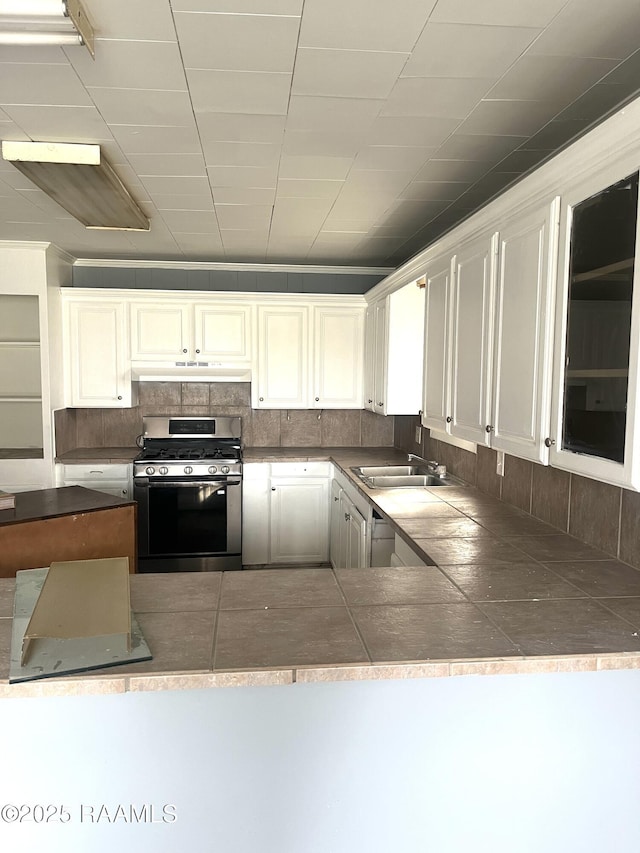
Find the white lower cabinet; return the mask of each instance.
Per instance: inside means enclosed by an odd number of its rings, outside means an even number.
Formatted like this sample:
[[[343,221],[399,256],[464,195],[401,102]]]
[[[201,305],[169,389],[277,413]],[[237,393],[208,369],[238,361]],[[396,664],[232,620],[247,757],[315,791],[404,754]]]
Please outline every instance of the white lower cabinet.
[[[61,486],[80,486],[102,492],[128,500],[132,499],[132,465],[112,463],[113,464],[65,464],[56,466],[57,470],[57,483]]]
[[[243,565],[326,563],[329,555],[329,488],[331,464],[327,462],[303,463],[246,463],[243,467]]]
[[[332,566],[336,568],[364,568],[367,564],[367,521],[360,512],[336,479],[333,479],[331,489],[330,555]]]

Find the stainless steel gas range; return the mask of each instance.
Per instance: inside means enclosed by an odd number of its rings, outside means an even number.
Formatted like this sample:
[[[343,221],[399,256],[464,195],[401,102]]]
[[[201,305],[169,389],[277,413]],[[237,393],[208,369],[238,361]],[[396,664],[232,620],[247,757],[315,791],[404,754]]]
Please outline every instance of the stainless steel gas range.
[[[236,417],[206,417],[148,416],[143,419],[142,450],[134,461],[134,497],[138,503],[138,571],[143,572],[204,571],[241,569],[242,454],[241,449],[241,419]]]

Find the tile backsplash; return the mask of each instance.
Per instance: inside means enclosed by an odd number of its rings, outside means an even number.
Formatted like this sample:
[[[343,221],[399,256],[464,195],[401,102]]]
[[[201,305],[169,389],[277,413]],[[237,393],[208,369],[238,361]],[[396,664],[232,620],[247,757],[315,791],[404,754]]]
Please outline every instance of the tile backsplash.
[[[384,417],[360,410],[292,410],[251,409],[251,383],[140,382],[138,392],[138,406],[128,409],[66,409],[55,412],[56,452],[58,456],[78,447],[127,447],[135,445],[136,437],[142,432],[142,418],[146,415],[207,415],[211,414],[241,416],[243,426],[243,441],[246,446],[276,447],[311,446],[392,446],[394,442],[394,417]]]
[[[640,493],[511,456],[505,455],[504,478],[496,475],[496,450],[479,446],[475,454],[431,438],[427,429],[422,429],[422,441],[415,443],[415,427],[420,424],[419,416],[395,416],[395,447],[443,463],[451,472],[485,492],[610,555],[616,557],[640,569]]]

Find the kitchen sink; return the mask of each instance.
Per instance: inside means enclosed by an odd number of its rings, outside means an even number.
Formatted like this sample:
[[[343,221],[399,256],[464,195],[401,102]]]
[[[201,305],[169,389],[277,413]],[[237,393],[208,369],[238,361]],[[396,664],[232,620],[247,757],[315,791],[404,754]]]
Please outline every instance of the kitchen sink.
[[[390,465],[388,466],[367,466],[355,467],[351,469],[368,487],[377,489],[446,486],[463,486],[464,482],[449,474],[437,475],[425,465]]]

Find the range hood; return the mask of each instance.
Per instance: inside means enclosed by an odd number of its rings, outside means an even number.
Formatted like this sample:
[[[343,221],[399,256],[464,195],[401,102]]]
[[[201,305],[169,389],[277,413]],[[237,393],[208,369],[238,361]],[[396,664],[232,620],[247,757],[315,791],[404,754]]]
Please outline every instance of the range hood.
[[[228,364],[213,362],[180,361],[178,362],[132,362],[132,377],[133,381],[202,382],[251,382],[251,370],[249,365]]]

